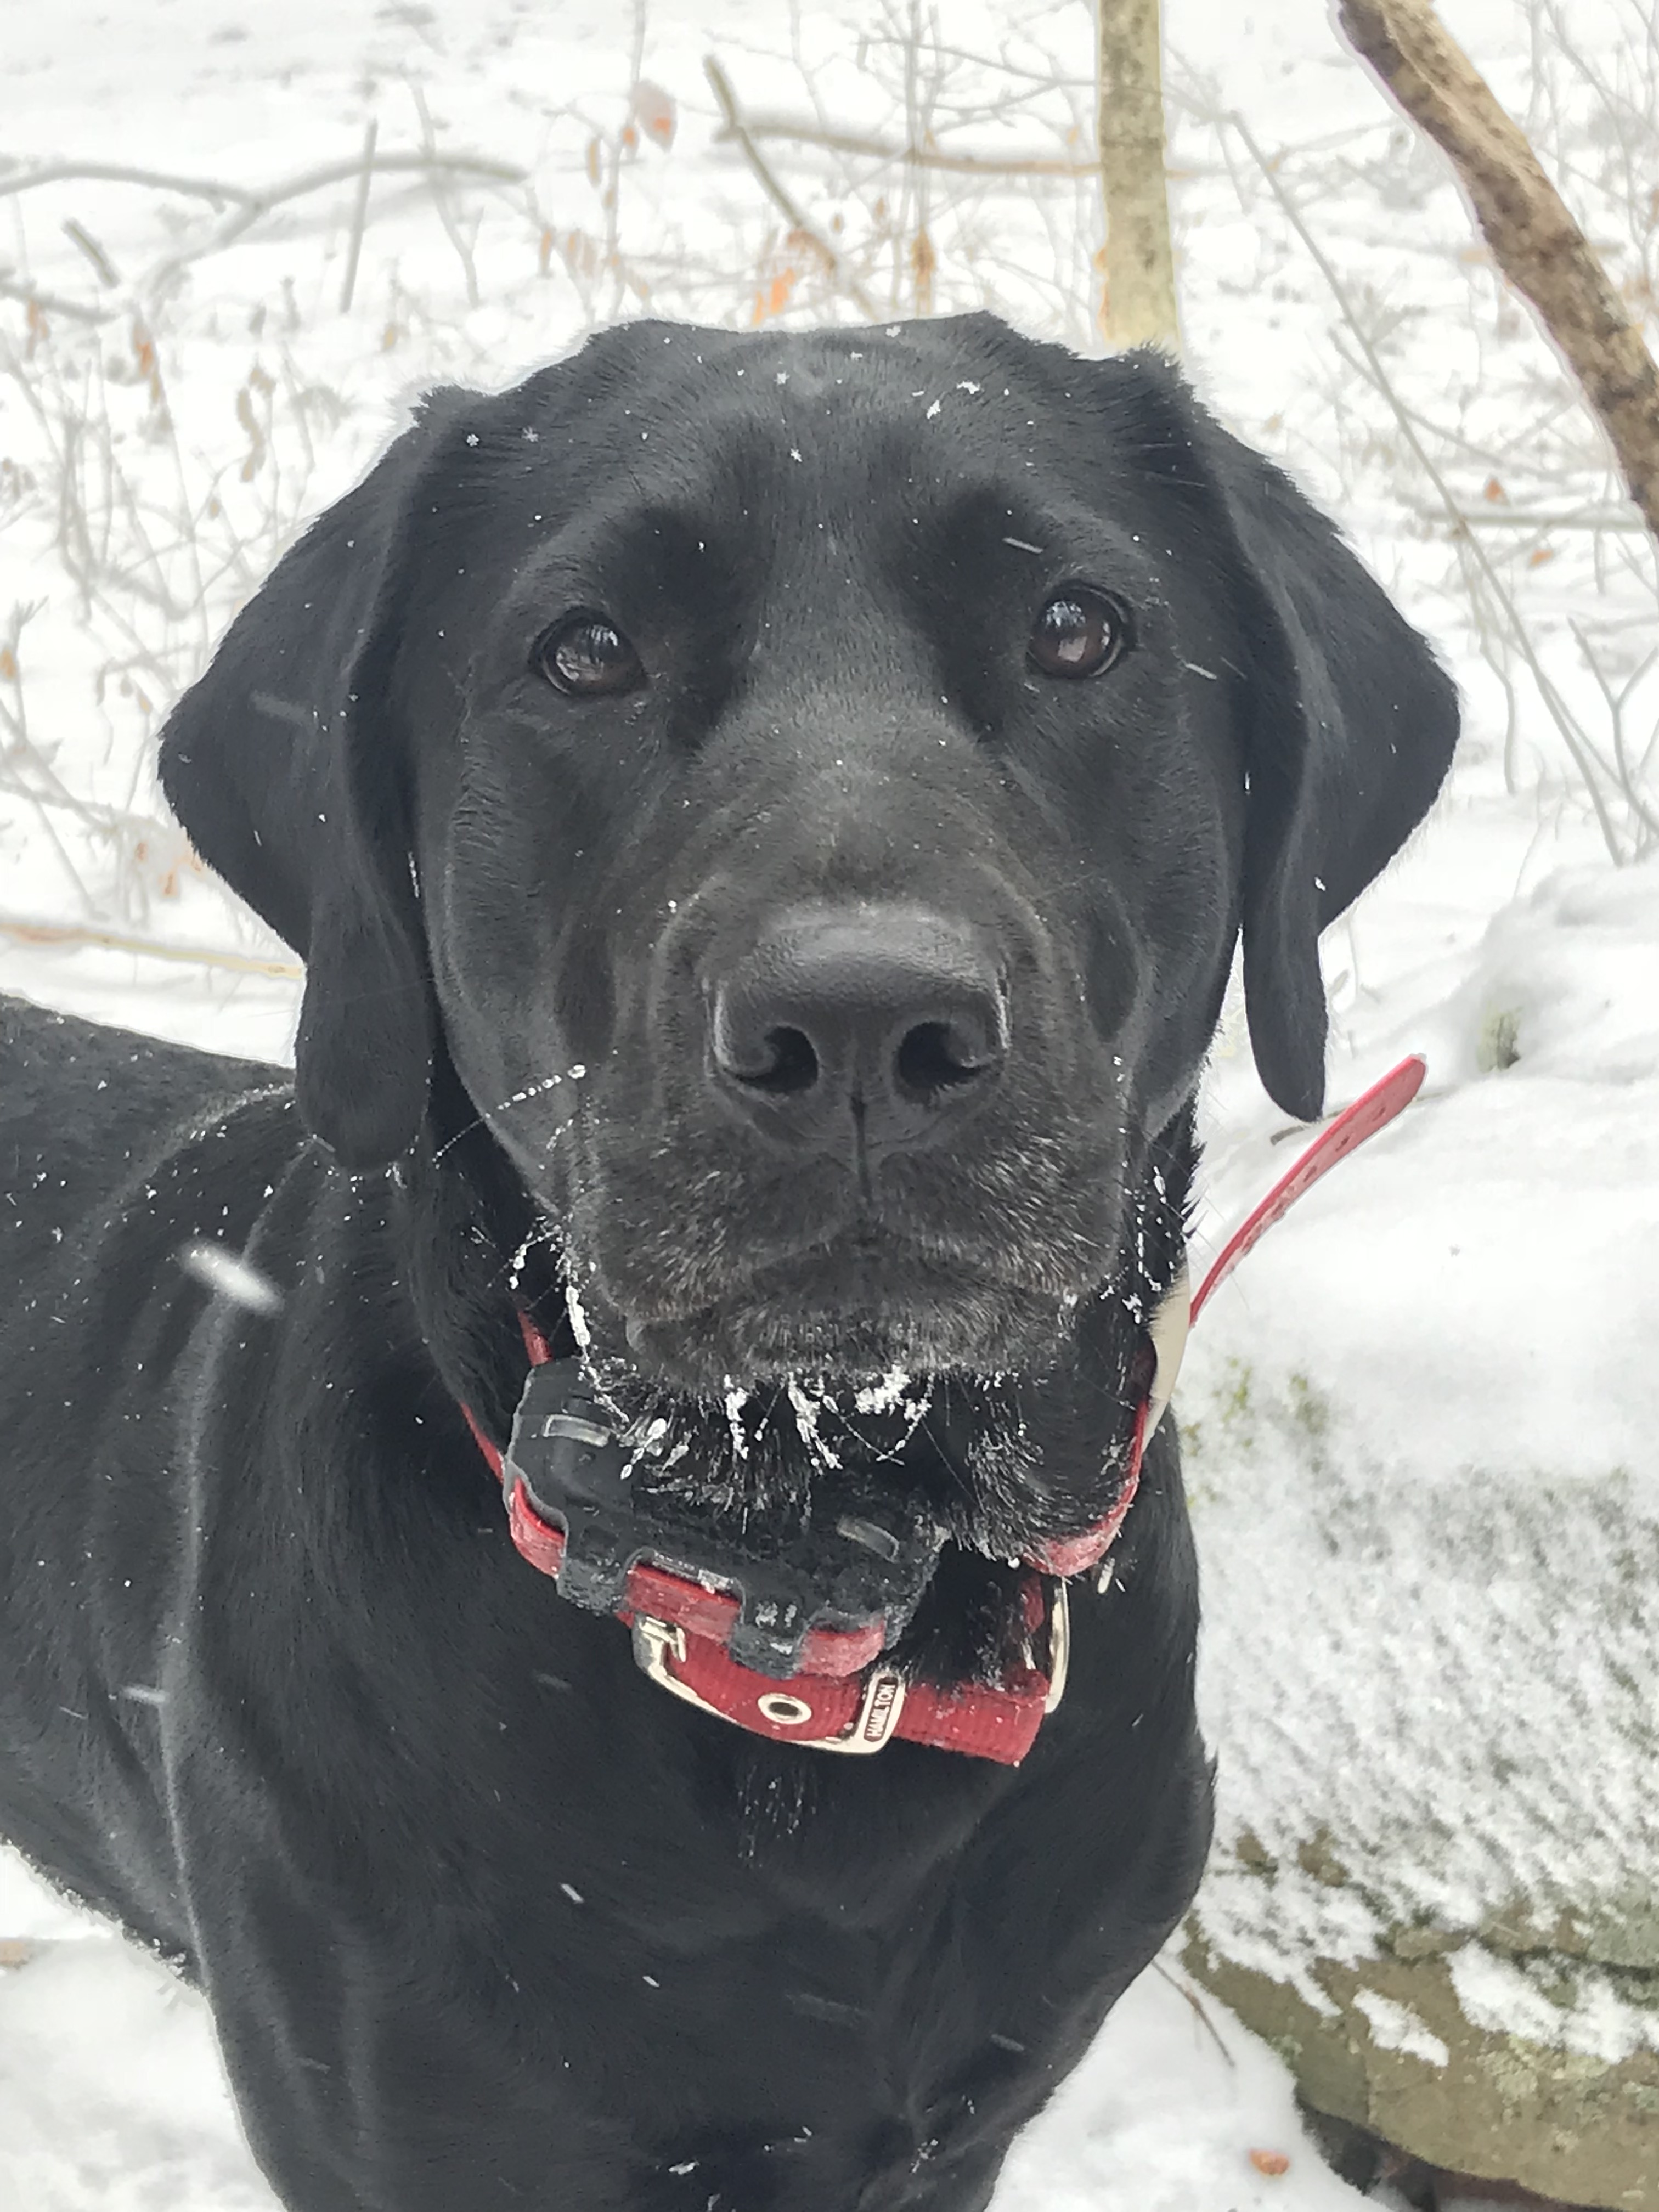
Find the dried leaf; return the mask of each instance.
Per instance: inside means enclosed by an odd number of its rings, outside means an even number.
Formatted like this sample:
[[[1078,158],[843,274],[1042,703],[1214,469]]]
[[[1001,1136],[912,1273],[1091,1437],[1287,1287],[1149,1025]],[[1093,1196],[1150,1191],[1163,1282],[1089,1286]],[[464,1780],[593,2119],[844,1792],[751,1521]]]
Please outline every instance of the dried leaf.
[[[1508,495],[1500,480],[1494,475],[1488,477],[1483,489],[1482,496],[1487,502],[1496,504],[1508,504]]]
[[[1528,568],[1535,569],[1553,561],[1556,556],[1554,549],[1546,546],[1541,546],[1535,549],[1529,556],[1527,562]]]
[[[1260,2172],[1267,2177],[1280,2177],[1288,2171],[1291,2161],[1286,2154],[1279,2151],[1253,2148],[1249,2153],[1249,2162]]]
[[[926,316],[932,313],[933,303],[933,278],[937,265],[937,257],[927,230],[924,227],[918,229],[912,243],[909,255],[917,313]]]
[[[677,128],[677,106],[672,96],[659,85],[643,78],[635,85],[630,106],[631,118],[647,136],[665,149],[672,146]]]
[[[787,306],[799,280],[799,272],[793,265],[788,265],[778,271],[757,289],[751,311],[751,325],[757,326],[781,313]]]

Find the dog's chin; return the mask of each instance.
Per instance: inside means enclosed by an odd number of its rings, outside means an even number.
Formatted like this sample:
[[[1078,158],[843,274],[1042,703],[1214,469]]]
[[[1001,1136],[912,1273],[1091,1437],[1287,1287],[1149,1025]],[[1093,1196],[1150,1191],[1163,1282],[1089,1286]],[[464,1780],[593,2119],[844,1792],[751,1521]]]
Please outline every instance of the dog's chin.
[[[913,1376],[950,1374],[993,1377],[1042,1370],[1061,1351],[1076,1300],[1005,1285],[958,1283],[860,1295],[844,1285],[814,1295],[797,1286],[789,1297],[754,1286],[689,1314],[628,1319],[629,1352],[641,1370],[672,1389],[702,1396],[737,1385],[749,1389],[804,1376],[862,1384],[902,1371]]]

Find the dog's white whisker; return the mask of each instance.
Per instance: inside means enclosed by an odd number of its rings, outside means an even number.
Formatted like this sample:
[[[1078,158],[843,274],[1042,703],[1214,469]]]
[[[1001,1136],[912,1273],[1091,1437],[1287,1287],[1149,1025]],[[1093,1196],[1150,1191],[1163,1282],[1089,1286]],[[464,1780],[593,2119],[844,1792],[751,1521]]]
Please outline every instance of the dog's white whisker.
[[[472,1120],[453,1133],[433,1155],[434,1162],[441,1160],[454,1146],[478,1129],[488,1126],[495,1116],[510,1112],[514,1108],[540,1097],[550,1090],[562,1085],[568,1076],[557,1073],[526,1085],[488,1108],[482,1109]],[[579,1079],[587,1073],[585,1067],[577,1066],[568,1072],[570,1078]]]

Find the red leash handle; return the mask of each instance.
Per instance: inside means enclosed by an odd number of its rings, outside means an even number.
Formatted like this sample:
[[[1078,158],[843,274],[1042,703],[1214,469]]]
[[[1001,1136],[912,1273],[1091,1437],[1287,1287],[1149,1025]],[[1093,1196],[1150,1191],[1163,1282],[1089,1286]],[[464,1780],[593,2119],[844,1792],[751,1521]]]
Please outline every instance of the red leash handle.
[[[1416,1096],[1426,1073],[1425,1061],[1415,1054],[1406,1058],[1334,1119],[1255,1206],[1224,1245],[1191,1302],[1191,1322],[1195,1323],[1206,1302],[1264,1234],[1328,1171],[1396,1117]]]

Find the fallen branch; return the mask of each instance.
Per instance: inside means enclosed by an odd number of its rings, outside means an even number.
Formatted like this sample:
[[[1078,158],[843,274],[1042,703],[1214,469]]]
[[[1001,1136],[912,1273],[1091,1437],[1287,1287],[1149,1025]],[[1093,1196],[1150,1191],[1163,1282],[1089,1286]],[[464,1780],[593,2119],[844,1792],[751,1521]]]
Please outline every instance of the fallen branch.
[[[206,199],[215,204],[235,206],[260,215],[287,201],[357,178],[366,165],[361,155],[320,166],[262,189],[122,165],[66,160],[30,165],[0,174],[0,198],[62,182],[103,182],[122,184]],[[509,184],[522,182],[526,173],[521,167],[476,156],[423,152],[378,155],[367,165],[375,175],[440,171]]]
[[[1642,519],[1619,509],[1590,507],[1580,510],[1551,511],[1497,507],[1459,510],[1455,528],[1513,529],[1534,532],[1541,535],[1558,531],[1640,532],[1644,527]],[[1430,522],[1443,519],[1431,509],[1410,507],[1407,510]]]
[[[215,967],[241,974],[259,975],[283,981],[300,981],[305,973],[301,963],[235,953],[215,948],[172,945],[143,937],[92,927],[68,925],[0,916],[0,935],[27,944],[95,947],[186,964]]]
[[[990,177],[1087,179],[1100,173],[1097,161],[1069,161],[1035,155],[1000,156],[977,153],[949,154],[935,147],[908,145],[872,135],[826,129],[811,120],[778,114],[756,113],[744,116],[742,127],[750,141],[779,140],[884,162],[896,162],[915,168]],[[724,125],[715,134],[716,143],[733,143],[738,134],[730,125]]]
[[[1431,0],[1339,0],[1338,18],[1351,43],[1408,117],[1445,152],[1473,205],[1477,222],[1502,274],[1533,306],[1547,334],[1571,368],[1606,435],[1634,501],[1659,547],[1659,370],[1589,243],[1521,131],[1434,13]]]

